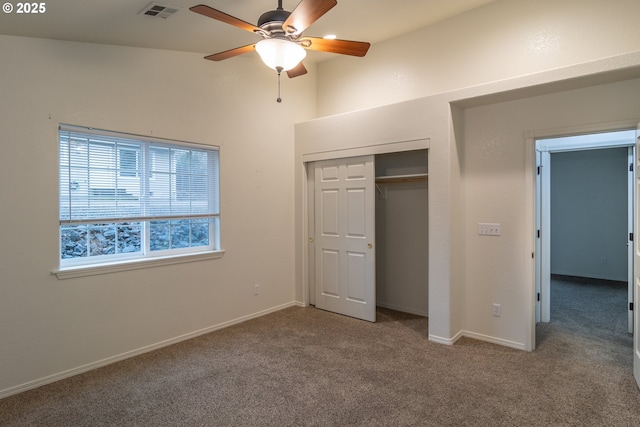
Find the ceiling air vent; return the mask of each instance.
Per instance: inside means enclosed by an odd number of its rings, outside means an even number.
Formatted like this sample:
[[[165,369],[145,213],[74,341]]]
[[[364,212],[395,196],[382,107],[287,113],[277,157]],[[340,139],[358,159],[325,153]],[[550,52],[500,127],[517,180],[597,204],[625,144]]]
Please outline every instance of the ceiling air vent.
[[[159,18],[166,19],[178,11],[180,9],[177,7],[168,5],[154,2],[152,2],[142,10],[139,14]]]

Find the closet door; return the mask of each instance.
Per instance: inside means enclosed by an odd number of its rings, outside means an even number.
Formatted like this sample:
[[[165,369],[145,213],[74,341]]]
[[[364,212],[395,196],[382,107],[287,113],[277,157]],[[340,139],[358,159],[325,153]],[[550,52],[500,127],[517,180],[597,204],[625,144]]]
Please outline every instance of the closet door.
[[[375,281],[375,197],[374,156],[362,156],[350,158],[321,161],[315,163],[315,210],[316,272],[315,289],[316,307],[322,309],[370,321],[375,321],[376,312]]]

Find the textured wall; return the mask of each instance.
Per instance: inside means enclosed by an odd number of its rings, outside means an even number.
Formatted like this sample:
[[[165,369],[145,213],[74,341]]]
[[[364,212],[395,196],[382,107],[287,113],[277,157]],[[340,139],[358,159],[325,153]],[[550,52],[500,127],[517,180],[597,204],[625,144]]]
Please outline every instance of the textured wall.
[[[633,0],[551,0],[499,0],[461,15],[390,40],[373,45],[365,58],[340,57],[319,64],[318,93],[318,114],[323,116],[389,104],[558,68],[640,50],[640,28],[637,24],[637,18],[640,14],[640,2]]]
[[[257,61],[239,59],[232,63],[214,64],[194,54],[0,36],[0,94],[0,123],[3,154],[0,158],[0,185],[3,201],[0,211],[0,224],[3,243],[0,247],[0,343],[0,393],[8,392],[149,346],[293,302],[293,122],[311,118],[314,112],[314,77],[287,81],[285,102],[275,104],[276,76]],[[59,266],[58,218],[57,123],[64,123],[221,146],[221,171],[222,247],[227,253],[220,259],[64,280],[59,280],[50,272]],[[259,297],[253,295],[254,283],[263,285]]]

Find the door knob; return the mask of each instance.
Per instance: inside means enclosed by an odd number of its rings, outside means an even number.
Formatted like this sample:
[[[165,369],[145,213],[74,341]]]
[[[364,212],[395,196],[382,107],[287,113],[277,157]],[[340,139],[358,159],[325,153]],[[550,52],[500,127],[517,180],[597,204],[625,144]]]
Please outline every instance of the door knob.
[[[371,243],[369,243],[368,246],[369,249],[372,249],[373,248],[373,244]]]

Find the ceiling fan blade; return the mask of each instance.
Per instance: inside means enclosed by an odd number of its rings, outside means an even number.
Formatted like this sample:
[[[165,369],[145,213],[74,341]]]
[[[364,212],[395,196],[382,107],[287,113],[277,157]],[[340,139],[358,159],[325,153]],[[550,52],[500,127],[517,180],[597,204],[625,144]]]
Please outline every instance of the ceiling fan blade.
[[[232,49],[214,54],[206,56],[205,59],[215,61],[219,61],[240,55],[246,53],[250,52],[255,50],[255,44],[248,45]]]
[[[189,8],[191,11],[202,15],[237,27],[250,32],[262,31],[259,27],[215,9],[212,8],[206,5],[197,5]]]
[[[365,56],[371,44],[367,42],[354,41],[335,39],[327,39],[315,37],[304,37],[300,39],[301,45],[307,49],[326,52],[348,55],[361,57]]]
[[[308,73],[304,65],[303,65],[301,61],[297,66],[292,69],[288,70],[287,73],[288,77],[291,78],[297,77]]]
[[[314,22],[322,16],[337,4],[337,0],[301,0],[282,26],[286,33],[293,35],[299,35]]]

